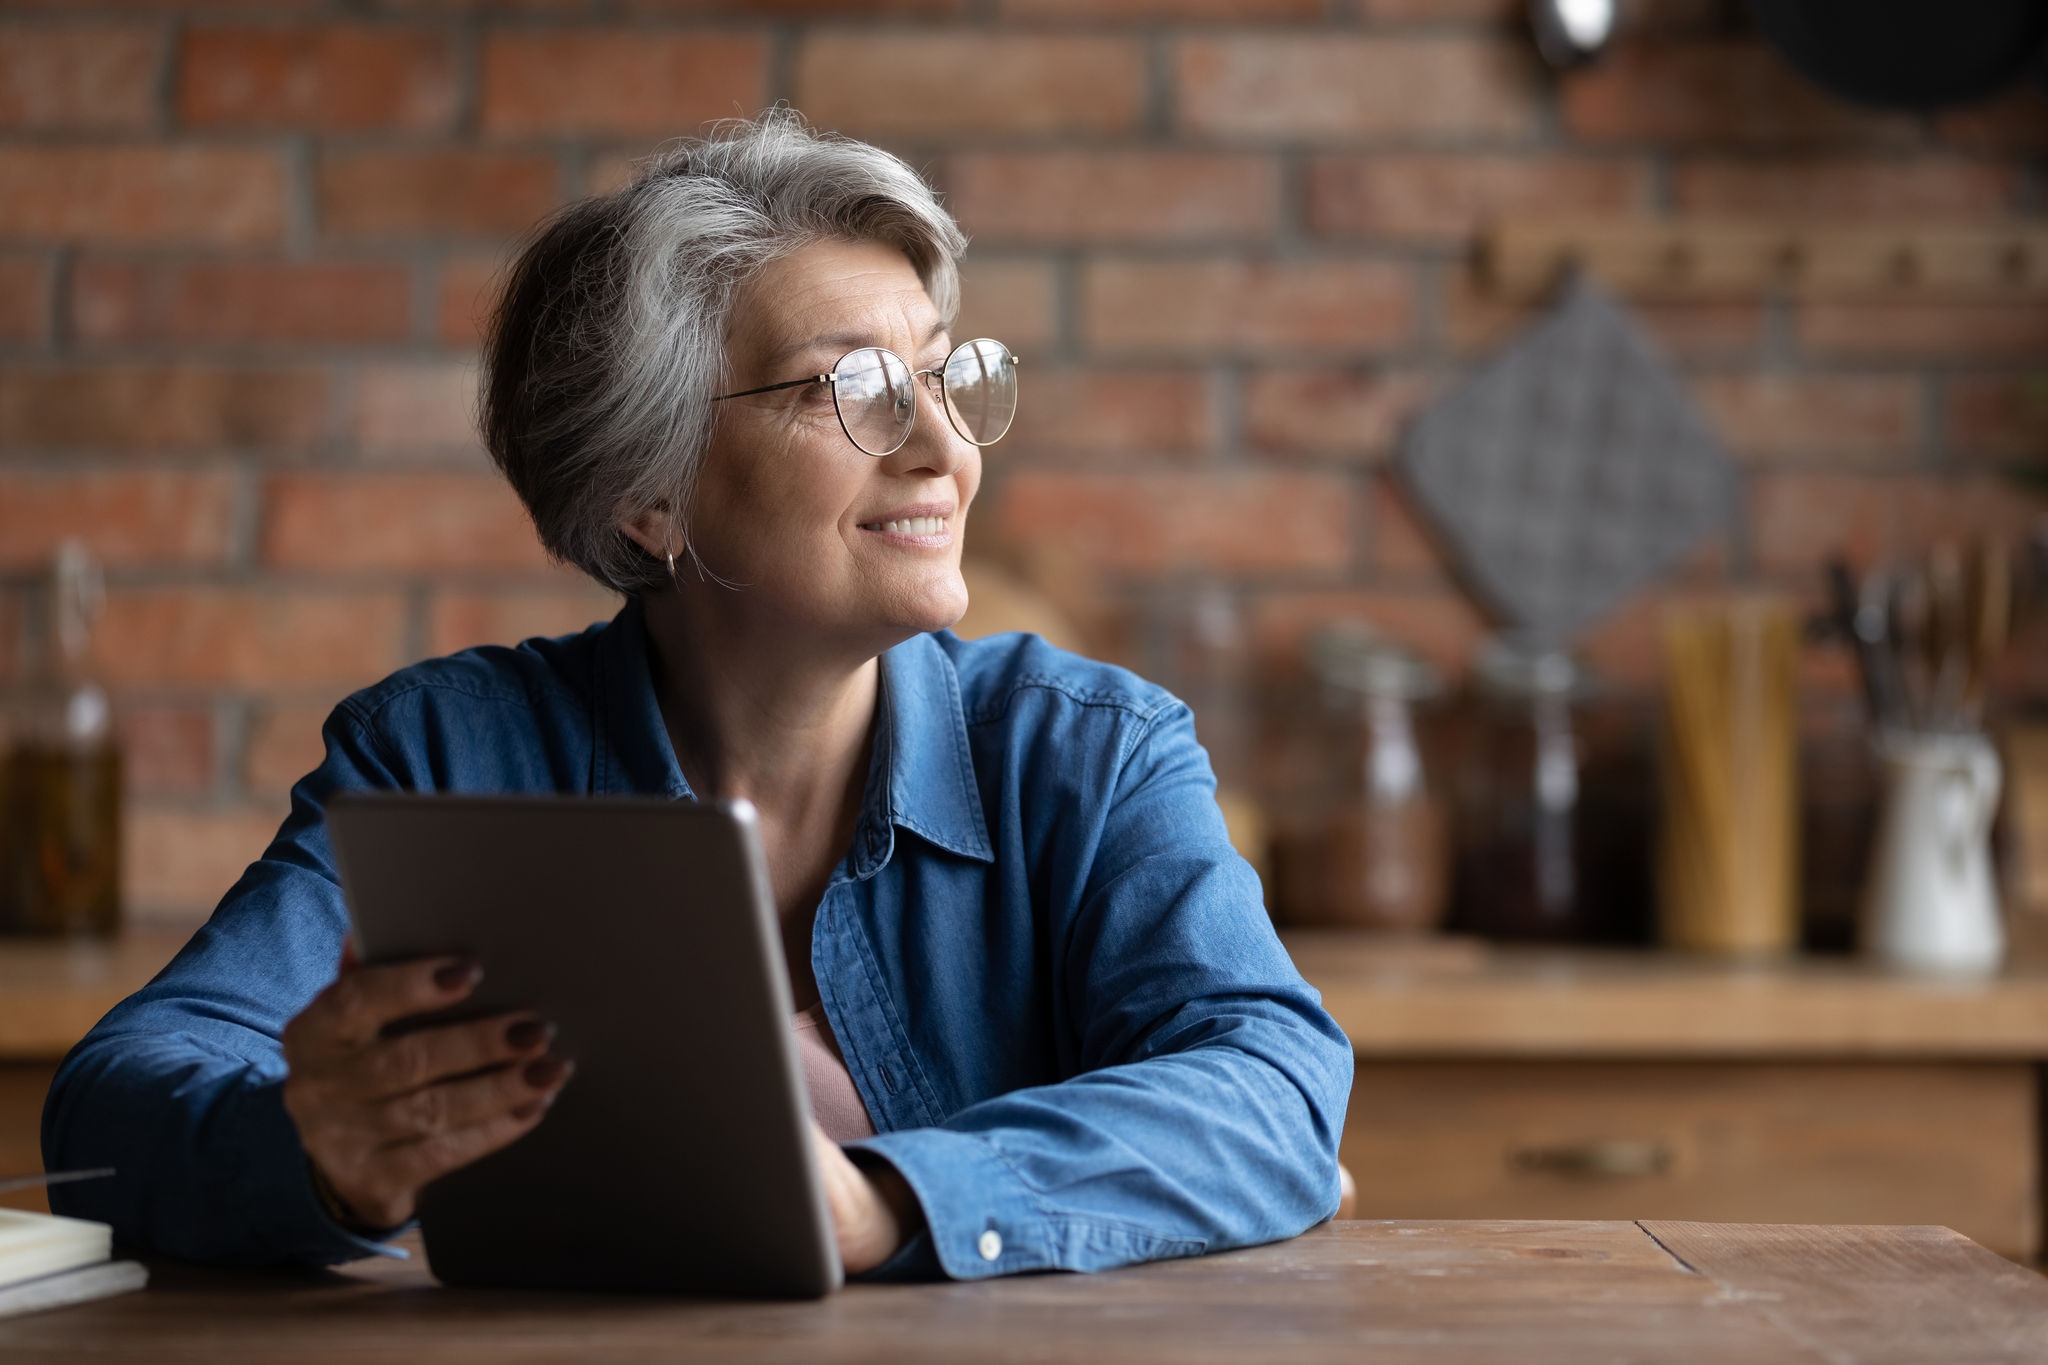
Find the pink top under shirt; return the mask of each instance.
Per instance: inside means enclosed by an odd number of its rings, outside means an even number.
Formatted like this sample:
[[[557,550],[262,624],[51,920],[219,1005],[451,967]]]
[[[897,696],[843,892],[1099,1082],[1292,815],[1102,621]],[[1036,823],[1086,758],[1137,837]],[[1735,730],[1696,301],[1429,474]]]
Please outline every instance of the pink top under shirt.
[[[830,1139],[840,1143],[874,1135],[875,1130],[847,1069],[824,1012],[821,1001],[795,1015],[793,1021],[799,1055],[814,1117]]]

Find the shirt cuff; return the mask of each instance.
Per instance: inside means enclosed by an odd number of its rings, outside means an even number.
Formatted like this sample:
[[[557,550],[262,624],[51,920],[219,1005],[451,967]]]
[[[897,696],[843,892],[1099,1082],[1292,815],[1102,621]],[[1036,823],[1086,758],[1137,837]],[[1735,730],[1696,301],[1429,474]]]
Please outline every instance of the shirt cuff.
[[[904,1129],[844,1145],[888,1159],[914,1191],[925,1215],[925,1229],[870,1275],[879,1278],[912,1278],[919,1267],[935,1267],[950,1279],[967,1280],[1041,1270],[1095,1270],[1141,1261],[1198,1254],[1207,1248],[1203,1239],[1166,1237],[1119,1221],[1051,1208],[1019,1177],[988,1136],[939,1128]]]
[[[330,1216],[314,1184],[311,1167],[295,1125],[282,1103],[282,1080],[263,1081],[243,1091],[231,1120],[239,1136],[236,1148],[243,1158],[238,1176],[227,1184],[238,1202],[243,1225],[254,1230],[271,1260],[329,1265],[376,1256],[409,1259],[407,1250],[356,1234]]]

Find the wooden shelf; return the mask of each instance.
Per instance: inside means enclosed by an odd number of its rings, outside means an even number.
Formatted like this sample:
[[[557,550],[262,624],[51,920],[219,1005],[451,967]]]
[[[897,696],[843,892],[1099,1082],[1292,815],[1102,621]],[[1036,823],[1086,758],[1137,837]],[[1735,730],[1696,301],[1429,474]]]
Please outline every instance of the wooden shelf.
[[[1781,963],[1746,965],[1651,951],[1506,949],[1460,940],[1389,941],[1341,931],[1288,930],[1282,936],[1299,969],[1317,989],[1361,1058],[1689,1058],[2048,1059],[2048,970],[2027,966],[1979,980],[1912,977],[1850,960],[1797,959]]]
[[[148,982],[163,967],[190,936],[185,931],[133,930],[113,940],[0,938],[0,1061],[57,1061],[113,1006]]]

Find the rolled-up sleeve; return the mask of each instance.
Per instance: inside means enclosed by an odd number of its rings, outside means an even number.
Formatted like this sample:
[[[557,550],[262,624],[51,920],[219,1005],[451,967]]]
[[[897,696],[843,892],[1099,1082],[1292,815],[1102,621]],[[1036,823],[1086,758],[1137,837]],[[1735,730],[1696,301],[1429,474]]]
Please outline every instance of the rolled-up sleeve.
[[[372,736],[343,708],[325,726],[326,760],[294,789],[290,814],[260,860],[251,865],[195,936],[151,983],[111,1011],[69,1054],[53,1080],[43,1113],[42,1149],[48,1169],[114,1167],[114,1178],[51,1187],[56,1212],[110,1223],[123,1244],[179,1257],[228,1263],[333,1264],[391,1250],[353,1235],[331,1220],[319,1202],[295,1125],[283,1107],[282,1028],[335,978],[348,921],[322,818],[327,801],[339,790],[397,785]]]
[[[1337,1152],[1354,1063],[1349,1043],[1288,959],[1270,924],[1255,873],[1231,847],[1214,795],[1214,779],[1185,707],[1174,703],[1149,722],[1131,743],[1073,908],[1055,927],[1066,1002],[1080,1050],[1076,1075],[973,1103],[936,1126],[890,1132],[849,1145],[882,1156],[901,1172],[920,1200],[927,1229],[880,1272],[890,1278],[934,1269],[960,1279],[1043,1269],[1087,1270],[1261,1243],[1294,1235],[1334,1213],[1338,1198]]]

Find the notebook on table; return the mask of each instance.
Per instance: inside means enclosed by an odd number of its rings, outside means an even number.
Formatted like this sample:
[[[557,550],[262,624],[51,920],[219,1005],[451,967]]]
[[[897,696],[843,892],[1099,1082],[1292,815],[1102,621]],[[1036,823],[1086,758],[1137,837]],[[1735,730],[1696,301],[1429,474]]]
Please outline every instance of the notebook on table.
[[[140,1288],[147,1282],[147,1270],[136,1261],[111,1261],[111,1229],[107,1224],[0,1207],[0,1316],[7,1316],[87,1301]]]

